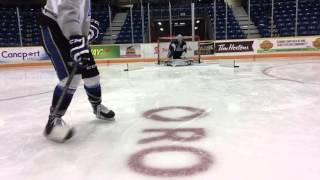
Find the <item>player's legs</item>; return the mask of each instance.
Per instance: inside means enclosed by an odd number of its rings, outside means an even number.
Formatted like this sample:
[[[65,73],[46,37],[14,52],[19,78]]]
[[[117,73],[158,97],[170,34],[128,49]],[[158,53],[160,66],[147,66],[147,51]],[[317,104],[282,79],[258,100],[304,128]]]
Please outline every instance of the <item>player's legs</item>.
[[[84,82],[84,87],[88,96],[89,101],[92,105],[96,105],[101,104],[101,94],[100,77],[99,70],[98,72],[97,66],[91,53],[90,54],[90,62],[89,62],[87,67],[83,69],[82,70],[81,75],[82,73],[82,78]]]
[[[97,118],[102,119],[107,119],[114,118],[115,114],[112,110],[110,110],[101,104],[102,100],[101,96],[102,96],[101,90],[100,79],[99,70],[98,72],[97,66],[91,53],[90,52],[90,57],[91,59],[87,67],[83,69],[82,70],[82,76],[84,83],[84,87],[88,96],[88,99],[91,104],[93,108],[94,113],[97,115]]]
[[[41,25],[41,28],[43,40],[43,44],[53,64],[60,82],[56,86],[53,95],[51,110],[51,113],[55,109],[58,101],[62,93],[65,86],[67,80],[72,69],[73,62],[70,56],[70,49],[69,44],[67,40],[63,35],[57,23],[49,18],[45,18],[48,24],[45,25]],[[58,115],[63,116],[67,110],[70,104],[74,94],[81,80],[81,76],[78,72],[74,77],[68,91],[64,97],[63,101],[58,111]]]
[[[57,112],[57,114],[52,114],[55,109],[65,87],[68,78],[71,71],[73,62],[69,54],[70,50],[69,44],[67,40],[63,35],[57,23],[53,20],[43,15],[40,19],[40,24],[42,35],[43,45],[53,64],[60,82],[56,86],[53,95],[52,104],[50,109],[50,113],[48,122],[46,126],[44,134],[50,139],[59,142],[63,142],[68,139],[72,137],[73,133],[73,129],[64,122],[61,117],[64,115],[68,108],[81,79],[81,75],[78,73],[75,75],[67,92],[62,101],[62,103]]]

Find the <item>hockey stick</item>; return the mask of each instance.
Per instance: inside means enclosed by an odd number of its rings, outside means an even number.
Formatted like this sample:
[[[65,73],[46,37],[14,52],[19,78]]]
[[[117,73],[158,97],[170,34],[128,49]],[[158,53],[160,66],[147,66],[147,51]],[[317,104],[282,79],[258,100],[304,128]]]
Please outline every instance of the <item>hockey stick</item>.
[[[56,106],[52,114],[54,116],[58,116],[58,112],[61,106],[65,96],[66,95],[68,91],[72,81],[78,69],[78,67],[77,63],[74,63],[72,69],[71,74],[70,72],[69,76],[65,85],[62,93],[61,96],[60,96]]]
[[[143,64],[139,63],[132,63],[128,64],[127,62],[126,69],[123,70],[127,72],[129,71],[133,71],[138,70],[145,68],[143,66]]]
[[[129,71],[129,66],[127,62],[126,66],[127,68],[123,70],[125,71]]]

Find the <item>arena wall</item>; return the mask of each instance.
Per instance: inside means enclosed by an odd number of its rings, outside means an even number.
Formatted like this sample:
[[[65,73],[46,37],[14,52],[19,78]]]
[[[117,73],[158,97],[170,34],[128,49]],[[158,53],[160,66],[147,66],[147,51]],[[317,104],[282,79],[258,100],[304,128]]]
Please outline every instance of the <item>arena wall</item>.
[[[299,58],[307,56],[315,56],[320,58],[320,36],[310,36],[308,37],[280,38],[254,39],[218,41],[212,42],[214,51],[207,52],[200,57],[203,60],[235,59],[235,60],[242,59],[246,59],[257,60],[265,58]],[[150,44],[126,44],[102,45],[92,46],[92,52],[98,63],[99,64],[124,63],[139,62],[155,62],[158,56],[158,48],[156,43],[152,43]],[[49,57],[42,47],[10,47],[6,48],[0,48],[0,67],[20,67],[43,66],[50,64]],[[189,52],[190,50],[194,56],[201,51],[197,46],[190,45]],[[206,48],[200,47],[206,51]]]

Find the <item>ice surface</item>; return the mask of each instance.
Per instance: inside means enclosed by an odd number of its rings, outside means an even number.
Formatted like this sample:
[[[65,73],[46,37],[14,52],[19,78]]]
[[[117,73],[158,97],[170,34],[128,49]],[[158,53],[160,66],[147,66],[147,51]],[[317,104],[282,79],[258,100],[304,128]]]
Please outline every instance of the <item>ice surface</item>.
[[[64,180],[158,180],[162,179],[181,180],[318,180],[320,176],[320,65],[319,61],[262,61],[258,62],[239,63],[240,69],[225,68],[218,65],[197,65],[189,67],[168,67],[149,65],[142,70],[123,72],[124,66],[120,65],[100,68],[102,78],[103,102],[117,113],[116,123],[108,123],[97,121],[93,115],[83,88],[79,88],[64,120],[76,127],[77,135],[66,144],[56,144],[48,141],[41,135],[47,119],[53,89],[57,81],[54,70],[47,68],[0,70],[0,180],[43,180],[47,179]],[[182,176],[160,177],[136,171],[129,167],[128,162],[133,155],[144,150],[164,146],[179,146],[195,148],[209,153],[212,161],[209,169],[190,175]],[[206,115],[187,121],[168,122],[151,120],[143,117],[143,113],[149,110],[169,106],[184,106],[205,109]],[[173,151],[150,154],[145,157],[145,164],[157,168],[169,168],[186,167],[196,163],[200,159],[190,153]],[[142,132],[147,129],[167,129],[169,128],[199,128],[205,130],[206,136],[196,141],[174,141],[167,139],[141,144],[140,140],[161,135],[161,133]],[[160,112],[159,115],[173,118],[190,115],[190,112],[179,109]],[[182,133],[177,136],[188,137],[188,133]]]

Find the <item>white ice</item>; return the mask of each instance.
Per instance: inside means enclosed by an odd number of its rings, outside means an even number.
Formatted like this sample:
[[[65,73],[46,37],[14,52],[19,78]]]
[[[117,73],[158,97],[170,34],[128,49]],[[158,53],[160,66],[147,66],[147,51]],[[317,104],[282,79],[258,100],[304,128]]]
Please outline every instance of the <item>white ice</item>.
[[[125,66],[120,65],[100,68],[103,91],[103,102],[117,113],[115,123],[107,123],[95,120],[83,88],[79,87],[68,112],[64,119],[76,128],[77,134],[73,139],[63,145],[50,142],[41,135],[47,119],[53,88],[58,81],[52,68],[10,69],[0,71],[0,180],[146,180],[313,180],[320,180],[320,61],[304,61],[275,60],[270,61],[247,62],[239,63],[240,69],[225,68],[215,64],[205,64],[188,67],[162,67],[148,64],[143,70],[124,72]],[[166,145],[187,146],[204,150],[211,154],[214,162],[207,171],[189,176],[167,177],[157,177],[136,172],[129,168],[128,161],[130,156],[144,149]],[[145,129],[154,129],[157,128],[203,128],[208,136],[196,142],[184,142],[162,141],[146,144],[138,144],[139,140],[156,135],[141,132]],[[205,109],[208,115],[184,122],[160,122],[144,118],[142,114],[147,110],[169,106],[187,106]],[[145,163],[155,168],[175,168],[197,163],[198,159],[188,153],[166,152],[165,153],[149,154],[145,159]],[[177,117],[191,114],[180,110],[161,112],[162,116]]]

